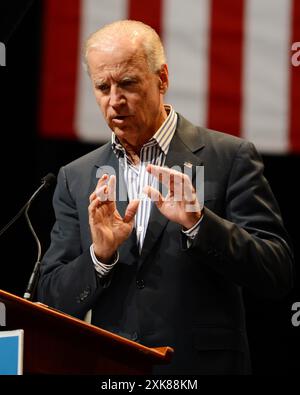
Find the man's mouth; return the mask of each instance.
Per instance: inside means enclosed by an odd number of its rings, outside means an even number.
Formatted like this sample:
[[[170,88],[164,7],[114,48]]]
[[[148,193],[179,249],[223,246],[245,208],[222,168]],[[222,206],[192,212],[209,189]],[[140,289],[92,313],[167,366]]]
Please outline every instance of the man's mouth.
[[[116,115],[118,116],[114,116],[112,119],[112,122],[118,125],[120,125],[124,123],[129,116],[127,115]]]
[[[120,115],[113,117],[113,120],[123,120],[128,116],[124,115]]]

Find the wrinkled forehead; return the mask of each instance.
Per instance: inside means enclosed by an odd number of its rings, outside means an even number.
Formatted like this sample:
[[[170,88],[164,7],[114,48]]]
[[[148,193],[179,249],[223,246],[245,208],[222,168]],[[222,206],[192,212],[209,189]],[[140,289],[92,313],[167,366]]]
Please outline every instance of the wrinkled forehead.
[[[142,46],[132,45],[132,43],[121,40],[119,41],[110,42],[104,43],[102,42],[98,44],[92,45],[89,50],[87,58],[89,65],[90,69],[95,71],[108,70],[116,70],[137,68],[138,69],[148,69],[146,57]]]
[[[116,56],[119,54],[124,55],[128,54],[128,57],[139,56],[145,56],[142,37],[140,35],[136,35],[131,36],[125,35],[123,36],[119,34],[107,34],[96,38],[90,43],[87,51],[96,50],[110,54]]]

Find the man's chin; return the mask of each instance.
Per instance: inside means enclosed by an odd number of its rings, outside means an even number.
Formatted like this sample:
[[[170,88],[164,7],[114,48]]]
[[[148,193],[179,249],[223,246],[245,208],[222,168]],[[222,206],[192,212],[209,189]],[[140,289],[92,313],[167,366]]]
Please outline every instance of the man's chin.
[[[121,137],[123,137],[121,136],[125,134],[124,133],[123,129],[121,129],[117,127],[113,127],[111,128],[116,135],[116,136]]]
[[[123,139],[126,139],[126,136],[130,136],[131,134],[131,132],[129,128],[123,127],[122,128],[114,126],[112,129],[115,134],[119,137]]]

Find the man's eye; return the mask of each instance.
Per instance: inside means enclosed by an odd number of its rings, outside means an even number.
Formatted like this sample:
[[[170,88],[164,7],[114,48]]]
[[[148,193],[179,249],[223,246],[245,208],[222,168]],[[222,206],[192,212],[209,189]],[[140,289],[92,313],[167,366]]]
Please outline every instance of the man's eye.
[[[134,80],[128,80],[130,79],[126,80],[120,82],[120,86],[125,88],[128,87],[132,86],[137,82]]]
[[[100,85],[96,85],[97,90],[101,90],[99,91],[104,92],[108,91],[109,87],[107,84],[98,84]]]

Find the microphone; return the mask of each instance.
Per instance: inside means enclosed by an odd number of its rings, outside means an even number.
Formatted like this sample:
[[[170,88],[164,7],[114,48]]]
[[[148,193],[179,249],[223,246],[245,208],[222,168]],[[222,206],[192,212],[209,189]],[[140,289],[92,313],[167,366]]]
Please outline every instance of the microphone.
[[[44,189],[48,189],[56,180],[55,174],[50,173],[41,179],[42,184],[39,187],[32,195],[30,198],[20,210],[12,219],[9,223],[4,226],[0,231],[0,236],[7,231],[14,222],[25,212],[25,217],[31,232],[37,244],[38,251],[37,258],[33,271],[31,275],[25,292],[23,298],[30,300],[32,299],[36,284],[38,279],[40,263],[41,255],[41,245],[32,225],[30,219],[28,215],[28,211],[30,207],[32,202],[35,198],[40,192],[40,191]]]

